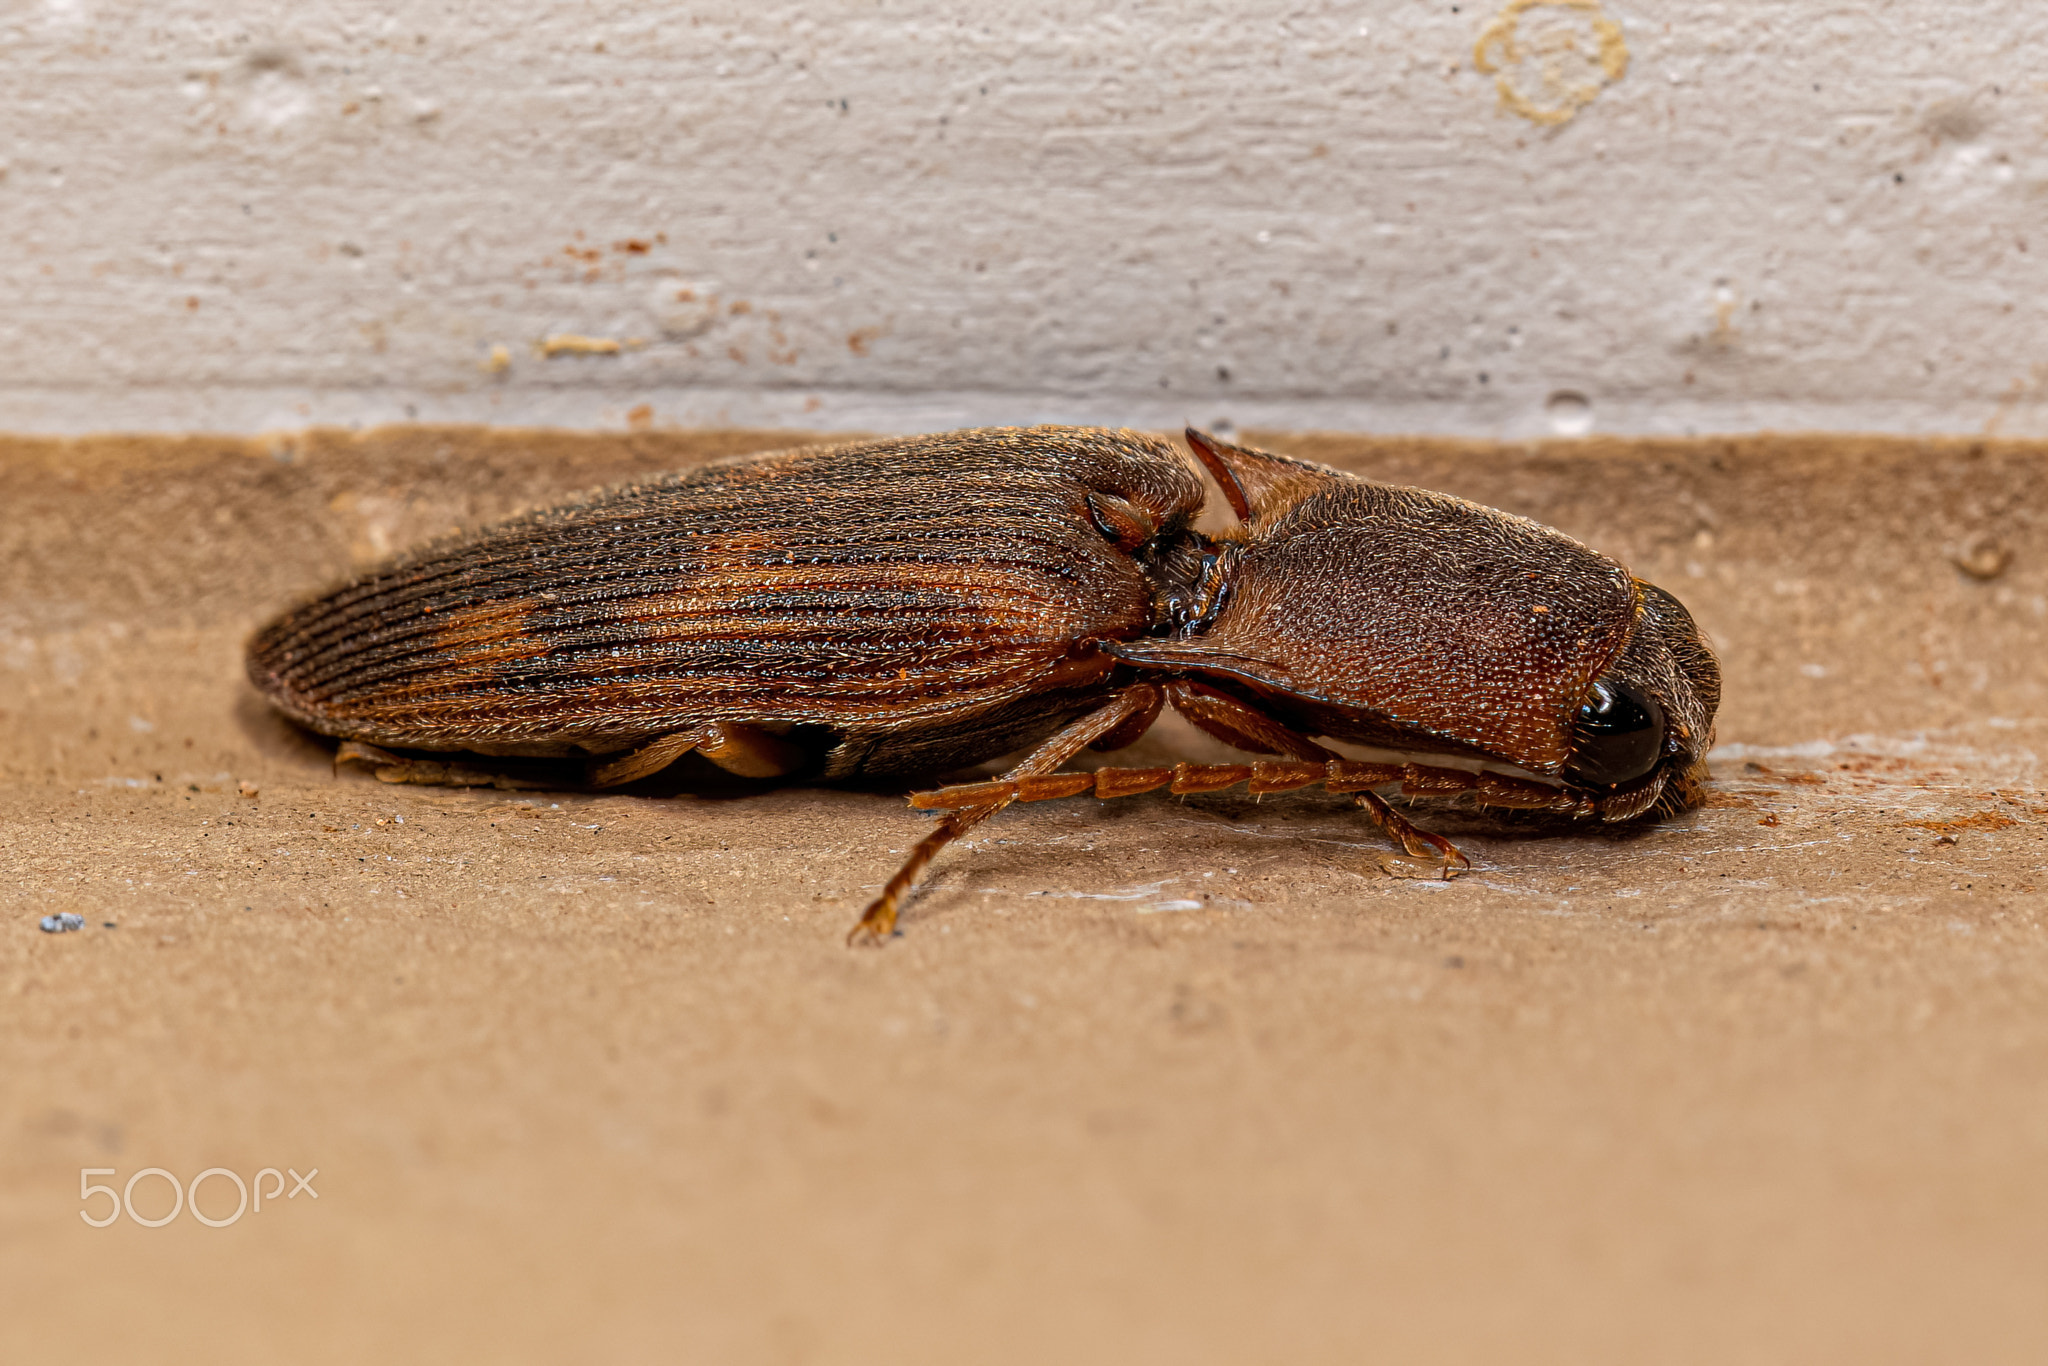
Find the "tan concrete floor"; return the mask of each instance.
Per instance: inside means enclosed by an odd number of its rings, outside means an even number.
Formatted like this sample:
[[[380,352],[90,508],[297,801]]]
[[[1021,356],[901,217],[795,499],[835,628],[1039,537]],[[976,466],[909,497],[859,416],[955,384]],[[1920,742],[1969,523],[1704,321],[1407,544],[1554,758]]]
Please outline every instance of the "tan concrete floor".
[[[1689,817],[1635,831],[1535,831],[1417,813],[1461,841],[1477,868],[1449,887],[1384,879],[1371,833],[1341,800],[1317,795],[1061,802],[1007,813],[951,855],[885,951],[848,952],[840,937],[923,822],[886,793],[690,791],[692,776],[611,796],[399,788],[331,772],[326,750],[268,717],[239,677],[241,638],[285,600],[417,539],[576,489],[785,439],[766,433],[589,435],[418,429],[241,440],[11,441],[0,456],[0,1361],[1015,1361],[2018,1362],[2048,1359],[2048,794],[2048,451],[2018,444],[1814,438],[1488,445],[1267,434],[1264,444],[1496,504],[1561,526],[1679,593],[1718,645],[1728,673],[1714,802]],[[80,1171],[319,1169],[314,1189],[219,1227],[81,1223]],[[213,1177],[200,1207],[224,1218],[235,1191]],[[37,919],[70,910],[87,928],[45,935]],[[167,1210],[168,1187],[143,1177],[137,1205]]]

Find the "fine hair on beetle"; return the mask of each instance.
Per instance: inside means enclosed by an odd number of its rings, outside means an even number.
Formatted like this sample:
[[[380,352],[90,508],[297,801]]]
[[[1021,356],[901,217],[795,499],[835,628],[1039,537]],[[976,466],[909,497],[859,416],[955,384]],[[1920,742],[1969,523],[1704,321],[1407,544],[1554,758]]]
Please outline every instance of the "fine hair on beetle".
[[[1320,786],[1353,798],[1397,850],[1379,861],[1392,876],[1450,878],[1470,865],[1464,853],[1387,804],[1389,794],[1619,823],[1698,806],[1721,688],[1717,661],[1677,599],[1553,528],[1437,492],[1392,486],[1187,430],[1186,443],[1236,520],[1215,535],[1195,529],[1206,496],[1195,466],[1168,440],[1131,430],[1041,427],[985,429],[774,451],[615,489],[424,547],[288,611],[255,633],[247,673],[271,704],[389,782],[536,786],[505,770],[521,756],[575,760],[598,789],[649,776],[691,753],[743,778],[827,781],[938,775],[1024,751],[1000,777],[915,793],[911,805],[940,814],[848,936],[881,942],[925,869],[945,846],[1015,801]],[[1083,751],[1127,747],[1167,708],[1250,757],[1244,763],[1061,771]],[[1323,741],[1365,748],[1350,758]]]

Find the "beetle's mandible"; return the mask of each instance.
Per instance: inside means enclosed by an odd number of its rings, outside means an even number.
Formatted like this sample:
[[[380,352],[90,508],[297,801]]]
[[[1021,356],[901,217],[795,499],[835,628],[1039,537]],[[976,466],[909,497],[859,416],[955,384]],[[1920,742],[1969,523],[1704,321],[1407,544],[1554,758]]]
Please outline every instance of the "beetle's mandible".
[[[1195,530],[1204,485],[1170,443],[1136,431],[1043,427],[983,430],[772,452],[616,490],[429,547],[284,614],[254,636],[248,674],[274,705],[394,782],[492,782],[488,769],[418,753],[579,757],[593,787],[630,782],[693,752],[741,776],[821,780],[941,773],[1029,747],[1002,778],[917,793],[911,804],[944,813],[854,928],[851,939],[888,936],[906,896],[939,849],[1012,802],[1071,796],[1322,786],[1355,799],[1403,852],[1382,861],[1396,875],[1448,877],[1468,866],[1460,851],[1391,810],[1381,793],[1434,796],[1617,822],[1698,805],[1720,687],[1718,666],[1681,603],[1574,540],[1533,522],[1438,493],[1378,484],[1325,467],[1186,433],[1238,522],[1214,538]],[[1082,749],[1112,750],[1137,740],[1166,706],[1230,745],[1267,761],[1059,772]],[[1321,740],[1367,747],[1367,757],[1341,755]]]

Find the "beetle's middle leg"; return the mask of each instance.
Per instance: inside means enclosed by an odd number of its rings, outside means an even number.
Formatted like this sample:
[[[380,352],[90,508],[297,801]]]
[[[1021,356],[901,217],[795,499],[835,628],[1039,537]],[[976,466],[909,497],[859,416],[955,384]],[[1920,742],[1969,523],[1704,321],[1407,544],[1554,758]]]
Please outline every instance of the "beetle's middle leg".
[[[1150,683],[1139,683],[1121,690],[1108,704],[1057,732],[993,784],[975,786],[999,787],[1050,773],[1096,741],[1127,743],[1157,716],[1165,700],[1162,688]],[[893,932],[900,905],[936,855],[950,843],[1018,798],[1015,790],[992,793],[978,802],[957,804],[917,846],[849,933],[848,942],[880,943]]]

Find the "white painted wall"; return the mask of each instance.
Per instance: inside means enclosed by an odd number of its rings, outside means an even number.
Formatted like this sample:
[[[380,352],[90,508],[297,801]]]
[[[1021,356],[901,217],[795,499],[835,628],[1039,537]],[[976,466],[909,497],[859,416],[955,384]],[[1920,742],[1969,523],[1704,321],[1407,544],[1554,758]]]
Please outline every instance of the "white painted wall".
[[[1500,73],[1532,111],[1577,112],[1551,127],[1506,109],[1474,46],[1510,0],[1120,4],[834,0],[786,4],[517,1],[379,6],[342,0],[0,0],[0,429],[218,428],[400,419],[567,423],[729,422],[896,428],[1044,419],[1261,424],[1519,434],[1551,430],[1554,391],[1582,392],[1598,430],[1659,431],[1782,427],[2048,431],[2048,5],[2032,0],[1606,0],[1526,9],[1519,36],[1554,43],[1551,86],[1536,55]],[[1596,62],[1599,17],[1618,23],[1627,66],[1616,80]],[[561,334],[618,342],[617,354],[540,354]]]

